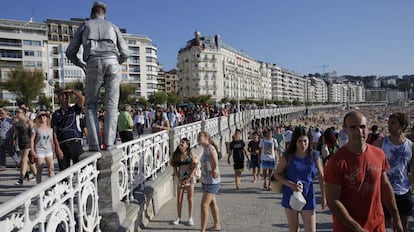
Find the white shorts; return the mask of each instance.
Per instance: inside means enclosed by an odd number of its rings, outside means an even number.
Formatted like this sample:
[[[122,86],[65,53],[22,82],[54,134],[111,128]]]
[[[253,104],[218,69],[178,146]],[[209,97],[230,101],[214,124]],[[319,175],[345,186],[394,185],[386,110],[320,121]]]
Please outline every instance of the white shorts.
[[[53,157],[53,153],[36,153],[36,158],[44,158],[42,159],[46,158]]]

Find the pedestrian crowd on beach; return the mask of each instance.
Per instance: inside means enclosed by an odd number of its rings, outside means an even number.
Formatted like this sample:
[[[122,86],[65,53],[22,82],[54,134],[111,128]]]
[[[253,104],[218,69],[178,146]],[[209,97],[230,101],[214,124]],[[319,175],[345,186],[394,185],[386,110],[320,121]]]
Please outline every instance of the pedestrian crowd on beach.
[[[316,231],[316,204],[321,204],[322,210],[330,210],[333,218],[332,231],[385,231],[388,227],[395,231],[409,231],[408,220],[413,214],[412,181],[414,177],[413,141],[414,135],[414,128],[409,128],[410,122],[408,115],[395,108],[389,108],[388,114],[371,112],[371,107],[369,111],[359,110],[344,112],[343,118],[338,120],[337,116],[327,118],[330,122],[318,125],[319,120],[307,127],[300,125],[280,125],[256,128],[249,137],[250,141],[243,140],[241,130],[236,130],[227,145],[227,162],[234,165],[235,192],[242,188],[241,177],[246,168],[251,171],[252,183],[263,183],[263,189],[282,193],[281,206],[284,208],[290,232],[300,231],[299,216],[302,217],[304,231]],[[201,169],[202,196],[201,207],[200,231],[218,231],[222,230],[216,196],[220,189],[220,175],[218,163],[221,157],[220,150],[212,141],[207,133],[201,132],[198,137],[198,142],[204,149],[199,161],[192,150],[188,139],[183,138],[172,158],[172,163],[177,185],[177,204],[178,216],[171,224],[186,223],[192,227],[195,223],[193,217],[193,199],[198,167]],[[187,193],[189,218],[186,222],[181,218],[183,201],[185,192]],[[319,184],[321,196],[318,203],[314,187],[315,183]],[[214,225],[207,228],[209,209],[212,213]],[[342,128],[323,125],[332,125],[332,121],[342,121]],[[385,120],[383,124],[370,124],[371,117],[377,123]],[[272,189],[280,185],[280,190]]]

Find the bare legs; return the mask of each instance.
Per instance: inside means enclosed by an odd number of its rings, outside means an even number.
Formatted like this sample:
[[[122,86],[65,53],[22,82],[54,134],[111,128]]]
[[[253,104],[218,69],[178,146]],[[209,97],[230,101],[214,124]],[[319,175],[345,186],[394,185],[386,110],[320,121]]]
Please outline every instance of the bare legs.
[[[204,192],[202,197],[201,206],[201,230],[199,231],[203,232],[206,231],[207,224],[209,215],[209,209],[210,207],[212,213],[214,224],[215,225],[207,230],[221,230],[221,226],[219,214],[219,209],[216,201],[215,194],[212,194]]]
[[[240,189],[241,181],[241,176],[242,172],[240,171],[235,171],[235,175],[236,189]]]
[[[21,164],[20,179],[23,180],[28,168],[29,167],[33,174],[36,175],[37,175],[36,167],[35,164],[29,164],[29,160],[28,156],[30,151],[30,149],[25,149],[20,151],[21,157]]]
[[[304,210],[300,212],[295,211],[291,209],[285,208],[285,212],[288,220],[289,232],[298,232],[299,230],[299,213],[301,213],[304,226],[304,231],[307,232],[316,232],[316,216],[315,211],[311,210]]]
[[[272,169],[263,169],[263,173],[264,183],[263,187],[266,189],[270,186],[270,179],[272,171]],[[267,178],[267,174],[269,174],[269,181]]]
[[[36,162],[37,172],[36,179],[37,183],[40,183],[42,180],[42,173],[44,164],[46,163],[48,167],[48,176],[50,177],[54,176],[54,165],[53,156],[51,157],[41,158],[37,158]]]
[[[193,201],[194,189],[194,185],[190,185],[192,186],[185,187],[177,186],[177,210],[178,218],[182,219],[181,218],[182,214],[182,207],[184,196],[184,190],[187,190],[188,211],[188,213],[189,218],[192,218],[193,214]]]

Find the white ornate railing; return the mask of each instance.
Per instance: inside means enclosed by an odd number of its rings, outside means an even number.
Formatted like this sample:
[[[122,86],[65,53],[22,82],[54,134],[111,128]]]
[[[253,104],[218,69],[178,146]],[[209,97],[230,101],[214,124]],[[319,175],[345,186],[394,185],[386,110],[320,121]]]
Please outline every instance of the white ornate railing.
[[[119,183],[120,195],[120,199],[124,199],[128,202],[133,199],[133,190],[138,187],[142,190],[145,186],[146,181],[151,178],[152,179],[157,178],[157,173],[164,171],[169,161],[169,155],[170,151],[169,144],[169,135],[168,131],[163,131],[148,135],[132,141],[118,145],[117,148],[121,149],[123,154],[120,161],[119,174],[120,178]]]
[[[173,148],[177,147],[179,143],[182,138],[186,138],[190,139],[191,147],[193,147],[197,145],[197,138],[198,134],[202,129],[202,123],[203,122],[200,121],[189,124],[180,126],[173,129],[173,141],[172,146]]]
[[[209,133],[210,136],[214,136],[219,134],[219,118],[214,118],[207,120],[203,122],[202,127],[203,130]]]
[[[222,131],[228,128],[229,124],[228,126],[229,120],[228,122],[229,118],[228,116],[221,116],[219,119],[220,124],[218,125],[220,126],[219,129],[221,131]]]
[[[67,231],[83,231],[87,232],[92,231],[100,231],[99,225],[101,217],[99,214],[98,204],[97,177],[99,172],[97,169],[97,160],[101,157],[101,153],[95,153],[87,158],[77,163],[45,181],[22,193],[10,200],[0,205],[0,231],[20,231],[25,232],[38,231],[42,232]]]

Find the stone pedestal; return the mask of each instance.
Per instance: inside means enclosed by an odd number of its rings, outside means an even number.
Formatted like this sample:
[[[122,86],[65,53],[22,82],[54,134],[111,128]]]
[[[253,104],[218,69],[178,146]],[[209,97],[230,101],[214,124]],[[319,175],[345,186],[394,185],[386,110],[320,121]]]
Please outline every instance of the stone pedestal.
[[[100,225],[101,230],[105,232],[106,231],[118,231],[120,228],[122,223],[126,217],[126,208],[125,203],[121,201],[120,197],[119,180],[119,176],[120,160],[122,155],[122,151],[118,149],[116,149],[109,151],[103,151],[101,159],[98,160],[98,169],[100,172],[98,179],[99,206],[100,214],[102,217]]]

